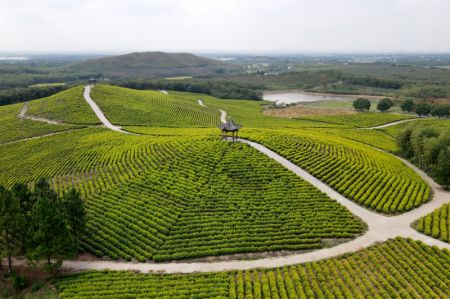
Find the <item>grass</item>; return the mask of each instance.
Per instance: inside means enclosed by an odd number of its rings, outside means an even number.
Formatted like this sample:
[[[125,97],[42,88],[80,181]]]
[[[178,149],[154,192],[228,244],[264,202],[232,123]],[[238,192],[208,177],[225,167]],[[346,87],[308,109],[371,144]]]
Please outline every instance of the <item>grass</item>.
[[[24,104],[12,104],[14,105],[0,106],[0,144],[19,140],[21,139],[33,137],[79,128],[79,126],[71,125],[56,125],[18,118],[17,116],[23,105]]]
[[[100,122],[86,101],[85,101],[83,96],[84,86],[77,86],[43,99],[36,100],[29,103],[29,108],[27,113],[30,115],[46,118],[65,123],[80,124],[99,124]]]
[[[360,113],[349,115],[343,115],[321,116],[305,116],[300,119],[307,120],[312,120],[322,122],[335,124],[346,125],[353,127],[360,127],[358,128],[371,127],[376,126],[402,120],[414,118],[414,116],[403,114],[380,113],[372,112],[360,112]]]
[[[450,298],[449,281],[449,274],[450,255],[448,251],[429,247],[422,243],[408,239],[397,238],[348,255],[304,264],[270,269],[257,269],[253,270],[198,274],[136,274],[129,272],[105,271],[93,271],[78,274],[55,280],[54,285],[63,298],[96,298],[100,297],[121,298],[270,298],[442,298]]]
[[[199,105],[197,99],[189,98],[175,98],[157,91],[142,91],[106,85],[96,85],[93,89],[91,95],[112,123],[124,126],[145,126],[168,127],[214,127],[220,123],[220,114],[217,110]]]
[[[33,88],[36,87],[51,87],[64,86],[67,84],[62,82],[60,83],[45,83],[33,84],[27,87]]]

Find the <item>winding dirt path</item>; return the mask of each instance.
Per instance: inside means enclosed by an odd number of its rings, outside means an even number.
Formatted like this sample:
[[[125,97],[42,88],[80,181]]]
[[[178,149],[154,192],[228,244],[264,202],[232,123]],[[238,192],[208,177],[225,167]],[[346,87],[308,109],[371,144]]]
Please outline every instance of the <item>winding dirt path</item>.
[[[425,118],[413,118],[411,119],[401,120],[392,122],[385,124],[372,127],[360,128],[363,129],[380,129],[388,127],[393,126],[404,123],[408,122],[421,120]]]
[[[226,119],[227,115],[226,111],[219,109],[217,109],[221,112],[220,121],[221,119],[221,123],[226,123]],[[199,99],[198,102],[199,105],[205,107],[209,107],[205,105],[203,100]]]
[[[293,254],[288,256],[262,258],[254,260],[234,260],[215,262],[193,262],[141,263],[106,261],[85,261],[71,260],[63,262],[63,267],[78,270],[106,269],[115,270],[131,270],[143,272],[189,273],[196,272],[214,272],[230,270],[243,270],[257,268],[263,268],[280,267],[319,260],[338,256],[345,253],[355,252],[374,244],[398,236],[420,240],[429,245],[450,249],[450,244],[419,233],[411,228],[411,223],[444,204],[450,202],[450,192],[442,190],[428,175],[407,161],[403,160],[404,163],[418,173],[432,188],[434,195],[433,200],[412,211],[396,216],[385,216],[366,209],[343,196],[324,183],[293,163],[262,145],[248,140],[240,139],[238,140],[252,147],[276,161],[344,206],[368,225],[367,233],[353,240],[330,248],[326,248],[304,253]],[[199,100],[199,104],[204,106],[203,101]],[[227,112],[223,111],[225,118]]]
[[[25,103],[22,107],[17,117],[21,119],[34,120],[32,121],[45,122],[43,123],[58,125],[62,123],[56,121],[45,118],[37,117],[29,115],[26,115],[26,114],[28,110],[28,103]]]
[[[86,101],[90,106],[96,115],[99,120],[101,121],[104,126],[114,131],[121,132],[121,133],[130,134],[130,132],[124,131],[120,126],[116,126],[111,123],[106,117],[99,107],[91,97],[90,94],[92,87],[91,85],[86,85],[85,87],[84,94],[84,98]]]

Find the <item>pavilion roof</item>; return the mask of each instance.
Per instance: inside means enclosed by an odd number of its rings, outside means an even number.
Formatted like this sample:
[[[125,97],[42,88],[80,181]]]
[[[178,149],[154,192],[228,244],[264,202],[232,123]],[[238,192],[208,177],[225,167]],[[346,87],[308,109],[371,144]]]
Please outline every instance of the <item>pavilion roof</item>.
[[[219,128],[226,131],[236,131],[243,127],[242,126],[237,124],[232,120],[230,119],[226,121],[226,123],[220,125]]]

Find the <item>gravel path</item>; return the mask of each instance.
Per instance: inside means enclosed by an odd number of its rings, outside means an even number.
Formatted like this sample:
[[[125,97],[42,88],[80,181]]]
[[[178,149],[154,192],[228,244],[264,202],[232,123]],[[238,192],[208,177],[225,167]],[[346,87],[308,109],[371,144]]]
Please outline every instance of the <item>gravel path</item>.
[[[226,123],[226,119],[227,115],[226,111],[218,109],[221,113],[220,119],[221,121],[221,123]],[[198,102],[199,105],[205,107],[209,107],[205,105],[203,100],[199,99]]]
[[[90,94],[92,87],[91,85],[86,85],[85,87],[84,94],[84,98],[86,101],[90,106],[98,118],[102,123],[104,126],[114,131],[121,132],[126,134],[130,134],[129,132],[122,130],[121,126],[116,126],[111,123],[106,117],[99,107],[93,100],[90,95]]]
[[[397,121],[381,125],[372,127],[362,128],[363,129],[380,129],[388,127],[393,126],[404,123],[414,121],[421,120],[425,118],[411,118],[413,119],[409,119]]]
[[[403,160],[404,163],[415,171],[431,186],[434,195],[433,200],[412,211],[396,216],[386,216],[373,212],[358,205],[337,192],[327,185],[288,160],[260,144],[247,140],[239,139],[239,141],[247,144],[276,161],[344,206],[368,225],[367,233],[351,241],[329,248],[321,249],[305,253],[301,253],[280,257],[270,257],[251,260],[234,260],[215,262],[197,262],[139,263],[107,261],[65,261],[62,267],[78,270],[96,269],[127,270],[133,270],[143,272],[189,273],[196,272],[213,272],[229,270],[241,270],[259,268],[281,267],[301,263],[315,261],[357,251],[367,247],[375,243],[384,241],[398,236],[420,240],[429,245],[450,249],[450,244],[438,240],[419,233],[411,228],[411,223],[444,204],[450,202],[450,192],[442,190],[428,175],[407,161]],[[203,101],[199,100],[199,104],[204,106]],[[225,111],[223,111],[224,117],[226,117]]]
[[[21,119],[25,119],[42,122],[49,124],[50,124],[58,125],[62,123],[56,121],[45,118],[38,117],[27,115],[26,114],[28,110],[28,103],[25,103],[22,107],[17,117]]]

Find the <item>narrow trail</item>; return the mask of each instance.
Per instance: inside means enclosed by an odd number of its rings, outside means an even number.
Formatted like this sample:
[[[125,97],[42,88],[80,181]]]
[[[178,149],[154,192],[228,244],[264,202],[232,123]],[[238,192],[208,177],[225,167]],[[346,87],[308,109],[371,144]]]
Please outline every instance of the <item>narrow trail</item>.
[[[413,119],[409,119],[396,121],[389,123],[372,127],[360,128],[363,129],[380,129],[388,127],[393,126],[404,123],[408,122],[421,120],[425,118],[411,118]]]
[[[25,103],[22,107],[17,117],[21,119],[34,120],[32,121],[45,122],[43,123],[58,125],[62,123],[56,121],[45,118],[37,117],[29,115],[26,115],[26,114],[28,110],[28,103]]]
[[[84,98],[86,101],[90,106],[96,115],[99,120],[101,121],[104,126],[114,131],[115,131],[127,134],[131,134],[132,133],[122,130],[121,126],[116,126],[111,123],[106,117],[99,107],[91,97],[90,94],[92,87],[91,85],[86,85],[85,87],[84,94]]]
[[[226,121],[227,114],[226,111],[218,109],[221,113],[220,119],[221,121],[221,123],[226,123],[227,119]],[[199,99],[198,102],[199,105],[205,107],[209,107],[205,105],[203,100]]]
[[[293,163],[262,145],[258,143],[243,139],[238,140],[252,147],[276,161],[344,206],[368,225],[368,230],[362,235],[353,240],[330,248],[326,248],[304,253],[299,253],[281,257],[270,257],[251,260],[233,260],[214,262],[195,262],[141,263],[106,261],[86,261],[72,260],[64,261],[63,267],[75,270],[101,270],[105,269],[116,270],[131,270],[143,272],[187,273],[200,272],[216,272],[230,270],[244,270],[258,268],[265,268],[280,267],[315,261],[361,250],[378,242],[382,242],[398,236],[419,240],[431,246],[436,246],[450,250],[450,244],[424,235],[411,228],[411,223],[444,204],[450,202],[450,192],[442,190],[439,185],[425,173],[407,161],[401,160],[410,167],[428,183],[434,192],[433,200],[412,211],[396,216],[387,216],[376,213],[362,207],[340,194],[324,183]],[[202,100],[198,100],[199,105],[205,106]],[[222,115],[226,118],[226,112],[221,110]]]

